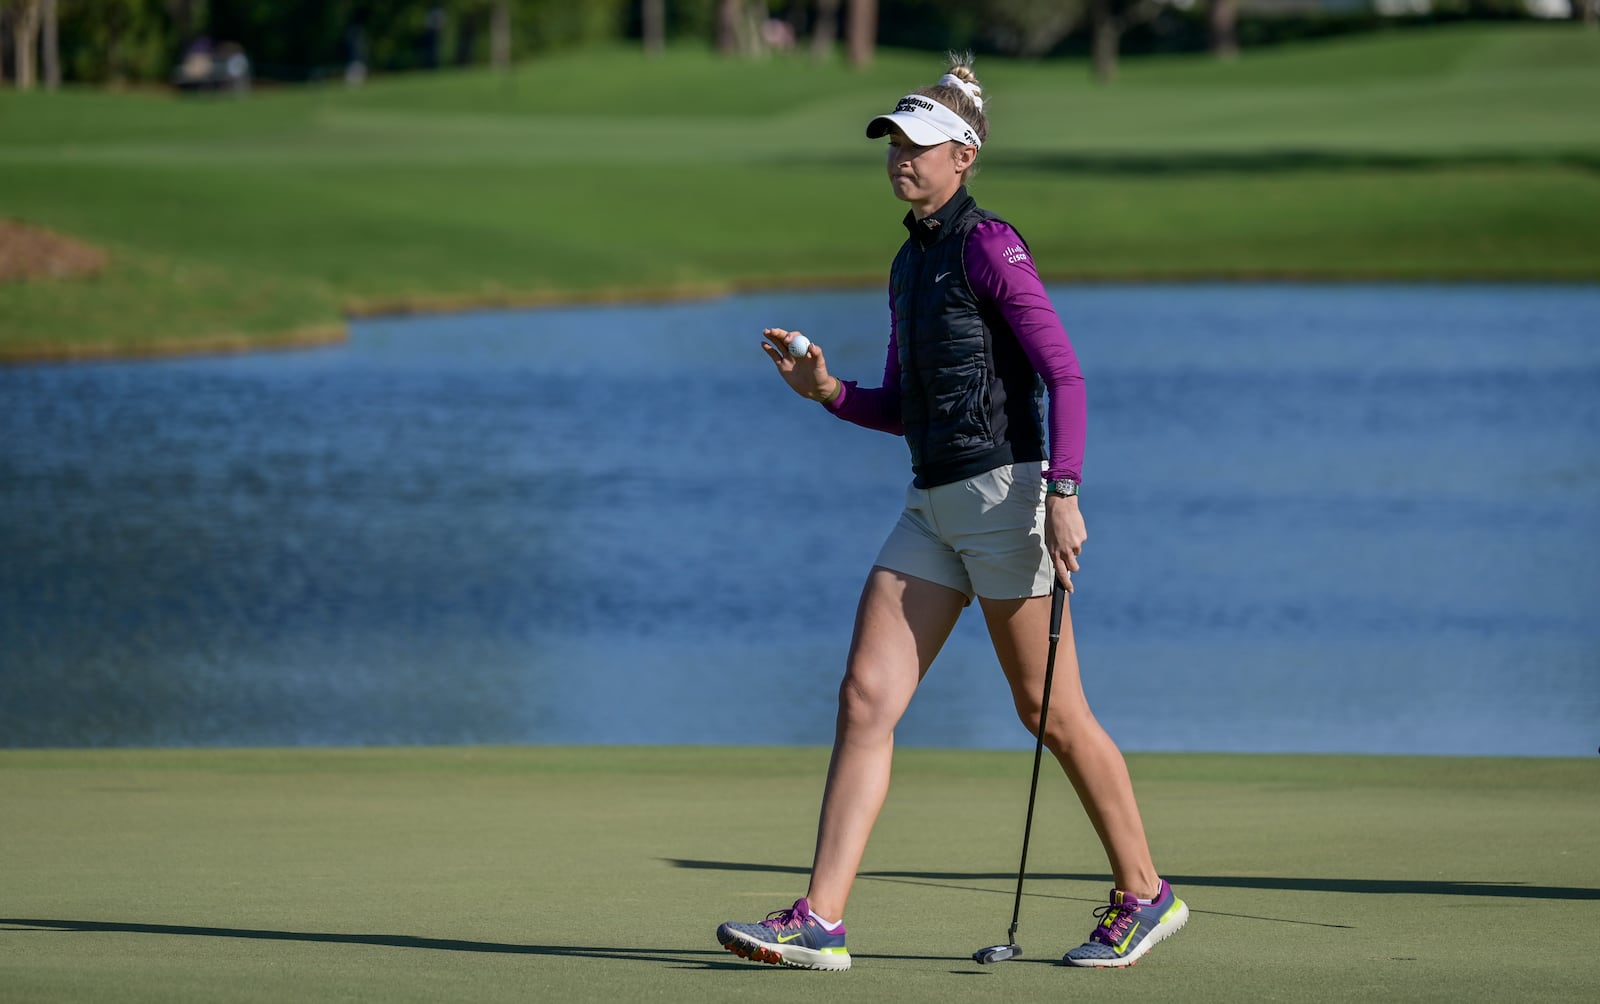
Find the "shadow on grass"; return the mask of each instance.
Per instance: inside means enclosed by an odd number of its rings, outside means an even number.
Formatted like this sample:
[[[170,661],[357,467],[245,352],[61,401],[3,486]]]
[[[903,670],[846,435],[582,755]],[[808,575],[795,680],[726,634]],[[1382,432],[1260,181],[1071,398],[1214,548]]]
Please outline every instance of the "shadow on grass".
[[[732,959],[719,950],[694,950],[598,946],[534,945],[420,937],[406,935],[309,932],[84,920],[0,918],[0,935],[23,933],[118,933],[354,945],[443,951],[614,960],[749,971],[752,963]],[[948,955],[859,955],[855,957],[920,961],[955,961]]]
[[[589,958],[670,963],[696,962],[709,967],[741,968],[748,963],[721,962],[716,951],[679,951],[674,949],[519,944],[433,938],[403,935],[309,932],[80,920],[0,918],[0,926],[11,928],[10,934],[20,930],[60,933],[124,933],[355,945],[447,951]]]
[[[1600,889],[1503,883],[1411,880],[1221,876],[1169,874],[1164,876],[1176,887],[1217,887],[1263,890],[1400,895],[1430,895],[1495,897],[1575,901],[1600,901]],[[1016,872],[950,872],[862,871],[859,878],[894,881],[915,880],[943,883],[1016,880]],[[665,859],[676,868],[809,875],[810,867],[685,859]],[[1109,881],[1104,873],[1028,873],[1031,880]]]

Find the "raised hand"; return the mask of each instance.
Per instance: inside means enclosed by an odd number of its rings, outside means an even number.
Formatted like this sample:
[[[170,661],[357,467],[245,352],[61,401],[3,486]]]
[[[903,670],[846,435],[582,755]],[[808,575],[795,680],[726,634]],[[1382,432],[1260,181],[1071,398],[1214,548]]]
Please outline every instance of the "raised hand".
[[[828,400],[837,393],[838,380],[829,375],[822,349],[813,342],[801,356],[792,355],[789,348],[797,337],[803,337],[800,332],[777,328],[763,329],[764,340],[762,348],[777,367],[780,374],[793,390],[802,397],[819,401]]]

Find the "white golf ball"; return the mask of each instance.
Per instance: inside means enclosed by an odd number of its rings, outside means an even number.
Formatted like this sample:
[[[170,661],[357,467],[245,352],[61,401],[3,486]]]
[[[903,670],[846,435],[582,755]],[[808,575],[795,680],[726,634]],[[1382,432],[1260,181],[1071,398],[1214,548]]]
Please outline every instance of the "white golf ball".
[[[788,344],[788,350],[790,354],[797,358],[805,356],[811,345],[810,341],[806,336],[799,334],[792,336]]]

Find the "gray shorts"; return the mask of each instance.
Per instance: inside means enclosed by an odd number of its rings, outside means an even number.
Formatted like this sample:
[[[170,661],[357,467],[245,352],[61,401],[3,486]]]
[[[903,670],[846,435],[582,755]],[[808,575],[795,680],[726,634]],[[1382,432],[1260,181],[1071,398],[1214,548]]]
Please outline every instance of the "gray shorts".
[[[962,481],[925,490],[909,487],[905,508],[880,551],[874,564],[962,592],[970,601],[974,595],[990,599],[1018,599],[1049,594],[1053,584],[1053,569],[1044,546],[1045,493],[1039,461],[1004,466]]]

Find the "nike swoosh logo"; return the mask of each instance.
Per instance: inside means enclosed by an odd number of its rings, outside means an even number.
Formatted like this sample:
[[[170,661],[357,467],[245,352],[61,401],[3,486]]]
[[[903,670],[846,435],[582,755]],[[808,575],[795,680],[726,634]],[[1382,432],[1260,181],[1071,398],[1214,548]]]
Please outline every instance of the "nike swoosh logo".
[[[934,282],[936,283],[940,282],[951,273],[947,271],[936,275]]]
[[[1116,946],[1116,952],[1120,955],[1126,952],[1131,941],[1142,925],[1139,923],[1135,923],[1121,943]]]
[[[785,944],[802,936],[805,932],[801,931],[787,936],[778,936],[776,940],[781,944]]]

